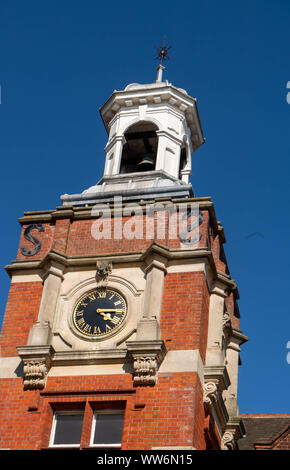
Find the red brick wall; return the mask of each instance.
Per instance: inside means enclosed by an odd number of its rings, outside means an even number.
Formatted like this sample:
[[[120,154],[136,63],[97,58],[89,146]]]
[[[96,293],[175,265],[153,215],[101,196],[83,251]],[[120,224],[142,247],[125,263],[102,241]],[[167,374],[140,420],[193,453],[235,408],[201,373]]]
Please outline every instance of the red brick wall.
[[[202,393],[198,377],[195,373],[176,373],[159,377],[157,385],[152,387],[133,388],[131,375],[100,376],[48,378],[46,388],[39,396],[38,392],[22,390],[22,379],[0,379],[1,393],[0,423],[1,421],[0,448],[23,449],[40,449],[48,446],[53,415],[53,410],[72,406],[86,409],[81,442],[82,447],[88,447],[92,420],[93,410],[104,406],[125,408],[125,417],[122,444],[122,449],[135,449],[146,450],[152,447],[171,446],[193,446],[199,449],[205,449],[205,443],[203,435]]]
[[[0,342],[1,348],[1,357],[17,356],[18,354],[16,346],[26,345],[30,329],[37,320],[40,303],[42,294],[43,286],[42,282],[19,282],[15,283],[11,283],[2,329]]]
[[[161,318],[160,325],[162,334],[162,338],[166,343],[168,349],[176,350],[193,349],[199,349],[203,360],[205,360],[205,356],[207,340],[209,301],[209,293],[204,272],[189,272],[187,273],[171,273],[166,275],[165,279]]]
[[[122,237],[120,239],[114,239],[114,228],[113,221],[118,227],[122,226],[122,232],[126,226],[131,226],[132,217],[121,217],[112,218],[110,222],[104,222],[104,234],[107,233],[107,238],[96,240],[92,234],[92,227],[95,227],[97,232],[99,232],[98,226],[99,222],[94,219],[83,219],[71,221],[69,218],[63,219],[56,219],[55,224],[49,223],[42,223],[46,231],[40,232],[36,229],[31,230],[31,234],[39,240],[42,245],[40,251],[33,256],[29,257],[29,259],[41,259],[52,249],[71,256],[88,255],[99,253],[142,251],[149,247],[153,240],[157,241],[172,249],[181,248],[177,227],[176,237],[170,240],[168,231],[170,222],[169,212],[165,211],[156,211],[153,219],[151,216],[149,224],[145,224],[146,215],[137,215],[135,220],[142,222],[143,232],[140,239],[135,239],[129,240]],[[203,221],[199,229],[201,237],[199,244],[200,247],[207,247],[209,215],[207,211],[203,211]],[[25,247],[30,250],[34,248],[33,244],[24,238],[24,230],[29,225],[25,224],[22,229],[17,259],[28,259],[28,258],[21,253],[21,248]],[[164,227],[165,236],[157,237],[157,231],[157,226]],[[178,224],[179,219],[178,215],[176,219]],[[112,235],[109,240],[109,231]],[[120,234],[120,229],[116,231]]]
[[[17,257],[17,259],[22,259],[20,260],[27,259],[40,259],[44,257],[48,253],[51,248],[53,240],[55,226],[49,223],[42,223],[44,228],[44,232],[40,232],[36,229],[31,230],[30,234],[41,242],[41,248],[38,253],[33,256],[28,257],[23,255],[21,252],[21,248],[26,248],[31,251],[35,246],[29,241],[24,238],[24,231],[28,225],[23,225],[22,230]]]
[[[54,234],[54,236],[52,244],[52,249],[53,249],[63,254],[66,254],[68,240],[71,222],[70,219],[58,219],[60,220],[56,220]]]

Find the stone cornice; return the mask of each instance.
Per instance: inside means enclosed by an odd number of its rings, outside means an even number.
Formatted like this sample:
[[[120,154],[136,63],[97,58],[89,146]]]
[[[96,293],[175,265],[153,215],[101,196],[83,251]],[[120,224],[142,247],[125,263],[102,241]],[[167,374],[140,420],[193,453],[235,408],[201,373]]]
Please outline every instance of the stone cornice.
[[[75,207],[67,205],[65,206],[59,206],[54,210],[32,211],[24,212],[24,216],[18,219],[21,224],[39,223],[50,222],[58,218],[67,218],[68,216],[73,218],[73,220],[82,219],[87,218],[85,219],[96,218],[92,213],[92,209],[93,205],[88,207]],[[221,224],[217,220],[214,208],[214,205],[210,197],[175,198],[171,197],[162,197],[162,202],[171,202],[175,204],[186,203],[198,203],[201,210],[208,210],[211,214],[215,232],[221,231]],[[142,201],[138,202],[139,206],[144,209],[144,214],[146,211],[146,207],[148,204],[153,205],[154,203],[161,202],[159,197],[151,201]],[[107,205],[112,211],[112,217],[114,214],[113,210],[114,208],[114,203],[108,203]],[[118,211],[121,207],[125,207],[128,203],[125,201],[122,205],[118,205]],[[105,180],[105,177],[101,178]]]
[[[250,339],[247,336],[243,334],[242,330],[232,327],[232,326],[231,322],[226,328],[227,330],[226,334],[228,343],[229,343],[228,347],[232,349],[235,349],[239,351],[239,347]]]
[[[143,104],[149,105],[155,103],[157,98],[163,108],[165,105],[167,109],[173,108],[186,118],[188,127],[190,127],[192,136],[192,145],[195,150],[205,142],[198,111],[196,99],[191,97],[183,90],[175,87],[171,84],[167,82],[154,82],[156,83],[139,86],[128,86],[125,90],[117,91],[115,90],[108,100],[104,104],[100,109],[100,113],[107,132],[109,132],[109,123],[116,115],[116,113],[128,112],[128,108],[138,108],[141,99]]]
[[[211,268],[213,280],[217,280],[229,290],[236,292],[237,290],[235,281],[233,281],[226,275],[217,271],[212,253],[204,248],[192,249],[178,249],[172,250],[154,241],[145,252],[107,253],[95,255],[73,256],[68,256],[53,250],[48,253],[43,259],[33,260],[16,260],[4,267],[10,277],[14,273],[32,270],[39,270],[44,275],[52,264],[56,263],[60,266],[67,268],[80,266],[95,267],[97,261],[109,261],[115,264],[121,264],[134,263],[144,265],[144,269],[152,259],[159,258],[163,262],[177,260],[183,260],[194,259],[202,260]]]
[[[28,225],[32,223],[55,223],[56,220],[68,218],[72,220],[81,220],[94,219],[95,217],[92,210],[93,205],[86,207],[74,207],[67,205],[65,206],[60,206],[53,210],[41,211],[25,212],[23,217],[18,219],[21,225]],[[199,209],[202,211],[209,211],[211,222],[214,234],[219,235],[221,243],[225,243],[226,239],[225,238],[223,229],[220,222],[217,219],[213,203],[210,197],[190,198],[180,198],[176,199],[171,197],[161,197],[149,202],[148,201],[138,202],[138,204],[145,214],[148,204],[151,205],[163,203],[163,204],[170,203],[176,204],[178,209],[179,204],[199,204]],[[110,210],[111,217],[114,217],[114,210],[117,210],[117,216],[119,217],[121,208],[122,210],[127,205],[125,201],[123,204],[118,205],[114,205],[114,203],[107,203],[106,205]],[[238,291],[236,290],[235,298],[239,298]],[[225,274],[221,273],[222,276],[226,278]]]
[[[225,366],[206,366],[204,370],[204,378],[206,382],[216,382],[218,385],[218,389],[221,393],[225,390],[227,389],[230,384],[230,380],[229,377],[227,370]]]

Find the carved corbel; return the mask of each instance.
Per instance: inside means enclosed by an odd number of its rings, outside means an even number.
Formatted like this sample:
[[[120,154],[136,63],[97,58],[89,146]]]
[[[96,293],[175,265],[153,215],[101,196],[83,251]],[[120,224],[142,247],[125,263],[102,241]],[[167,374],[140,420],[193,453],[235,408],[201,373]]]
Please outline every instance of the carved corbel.
[[[126,343],[128,350],[133,362],[133,381],[135,386],[154,386],[157,381],[157,377],[158,369],[167,351],[163,340],[154,340],[152,341],[129,341]]]
[[[219,398],[219,392],[217,384],[214,382],[206,382],[204,386],[204,401],[205,405],[209,408],[217,403]]]
[[[236,442],[233,433],[229,431],[225,431],[222,438],[221,449],[222,450],[235,450],[236,446]]]
[[[28,360],[23,360],[24,364],[23,369],[24,376],[23,385],[25,390],[30,389],[40,389],[44,388],[45,384],[46,376],[48,372],[48,367],[46,359],[40,359],[34,360],[30,359]]]
[[[22,347],[17,347],[19,355],[23,362],[23,384],[24,390],[32,390],[41,389],[45,388],[46,378],[51,365],[51,361],[52,355],[54,351],[52,346],[20,346]]]
[[[224,402],[223,395],[223,391],[227,388],[229,384],[229,380],[225,366],[222,368],[205,368],[205,372],[204,395],[203,400],[205,409],[207,414],[213,415],[215,420],[218,424],[218,426],[221,431],[220,433],[222,434],[226,428],[226,423],[228,422],[229,416]]]
[[[229,328],[231,328],[231,316],[229,312],[224,312],[223,315],[223,330],[225,330]]]
[[[138,354],[133,354],[134,379],[134,385],[155,385],[157,378],[157,368],[158,370],[157,354],[149,354],[145,356]]]

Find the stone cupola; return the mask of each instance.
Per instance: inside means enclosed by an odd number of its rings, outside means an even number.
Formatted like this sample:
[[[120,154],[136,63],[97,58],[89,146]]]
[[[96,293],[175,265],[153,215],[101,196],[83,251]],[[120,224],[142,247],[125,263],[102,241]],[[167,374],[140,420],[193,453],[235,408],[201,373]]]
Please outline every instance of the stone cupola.
[[[141,200],[151,200],[157,197],[169,196],[176,197],[192,197],[193,193],[189,178],[191,174],[191,155],[205,142],[199,117],[196,99],[189,96],[185,90],[175,87],[167,81],[162,81],[162,75],[159,70],[156,82],[149,84],[131,84],[121,91],[114,91],[110,98],[99,110],[108,134],[108,141],[105,147],[105,161],[103,177],[97,184],[79,194],[61,196],[64,205],[81,205],[92,204],[113,199],[115,195],[121,196],[126,200],[136,201]]]

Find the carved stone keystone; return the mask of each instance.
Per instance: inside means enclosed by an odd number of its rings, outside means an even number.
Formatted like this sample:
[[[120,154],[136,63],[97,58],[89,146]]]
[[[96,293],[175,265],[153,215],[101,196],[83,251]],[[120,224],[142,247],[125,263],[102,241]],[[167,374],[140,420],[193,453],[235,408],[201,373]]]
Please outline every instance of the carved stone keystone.
[[[106,261],[97,261],[96,264],[96,278],[97,282],[106,281],[111,273],[112,271],[112,262]]]

